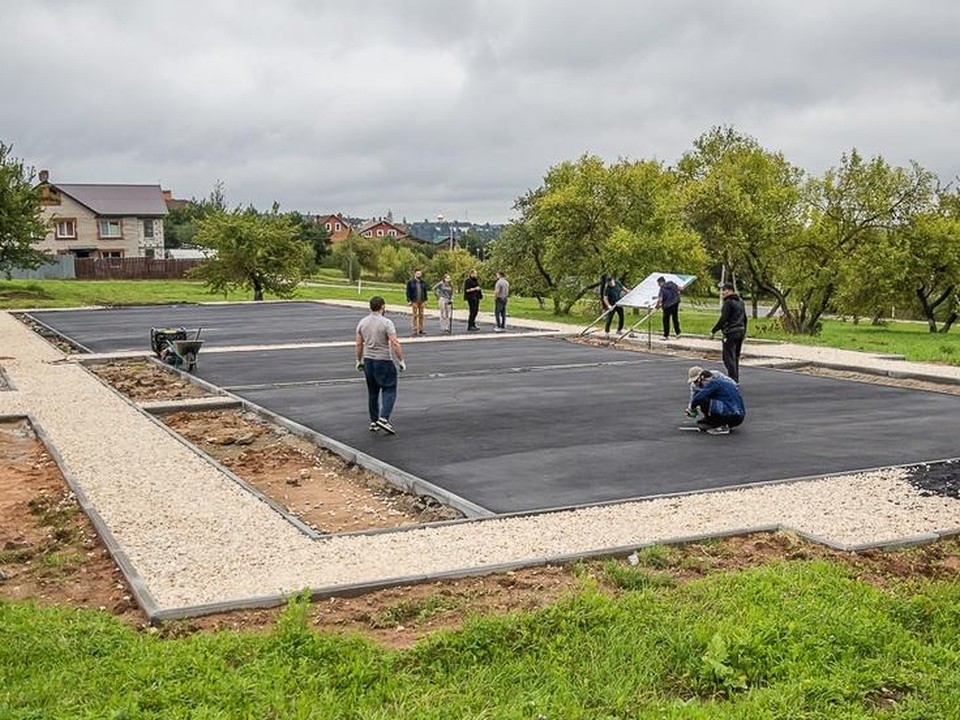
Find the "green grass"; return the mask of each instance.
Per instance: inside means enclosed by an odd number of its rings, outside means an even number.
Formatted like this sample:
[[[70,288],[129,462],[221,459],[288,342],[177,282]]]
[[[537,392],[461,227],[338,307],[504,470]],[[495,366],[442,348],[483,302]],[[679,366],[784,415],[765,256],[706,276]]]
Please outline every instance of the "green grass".
[[[252,295],[247,292],[211,295],[201,283],[186,281],[137,281],[16,280],[0,282],[0,308],[12,309],[98,305],[131,305],[251,300]],[[904,356],[908,360],[960,365],[960,333],[931,334],[924,323],[892,321],[880,327],[827,318],[818,336],[794,336],[778,330],[773,322],[762,317],[751,321],[749,337]],[[388,308],[406,305],[403,284],[363,280],[361,284],[350,283],[333,271],[324,271],[297,291],[295,299],[333,299],[366,301],[374,293],[386,298]],[[508,316],[545,321],[568,323],[575,327],[584,327],[598,315],[592,303],[582,302],[570,316],[554,317],[551,308],[541,309],[536,299],[514,296],[510,301]],[[708,334],[718,315],[717,308],[686,301],[681,310],[681,322],[684,332],[690,334]],[[659,334],[660,316],[657,312],[651,319],[637,327],[638,331]],[[626,311],[627,326],[639,322],[645,313]],[[485,298],[481,310],[492,311],[492,302]],[[461,301],[457,307],[462,310],[466,305]]]
[[[271,634],[222,632],[174,638],[136,631],[101,613],[0,602],[0,718],[358,718],[562,718],[566,720],[645,718],[865,718],[904,719],[956,717],[960,701],[960,584],[956,582],[917,582],[906,588],[883,591],[851,576],[847,566],[823,561],[793,561],[667,587],[650,587],[609,595],[585,582],[581,593],[537,612],[475,619],[458,631],[436,633],[407,651],[386,651],[363,639],[308,630],[309,604],[292,601]]]

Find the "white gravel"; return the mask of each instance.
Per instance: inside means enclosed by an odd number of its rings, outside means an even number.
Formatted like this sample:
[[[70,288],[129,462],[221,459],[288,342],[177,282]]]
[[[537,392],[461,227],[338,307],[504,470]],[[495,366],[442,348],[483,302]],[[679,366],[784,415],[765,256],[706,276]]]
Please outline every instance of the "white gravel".
[[[118,396],[7,313],[0,313],[0,361],[15,390],[0,393],[0,414],[34,416],[60,455],[68,470],[104,521],[146,588],[156,610],[166,612],[215,603],[240,603],[248,599],[300,591],[306,587],[319,589],[541,560],[755,528],[785,528],[842,546],[909,541],[923,535],[960,531],[960,501],[935,496],[924,497],[895,469],[815,480],[651,500],[520,517],[510,517],[364,536],[338,536],[316,542],[304,537],[269,507],[249,495],[132,404]],[[884,360],[853,353],[795,346],[771,346],[746,351],[796,359],[836,358],[845,363],[892,363],[899,372],[915,365],[918,372],[960,377],[960,369]],[[691,348],[701,341],[683,339]]]

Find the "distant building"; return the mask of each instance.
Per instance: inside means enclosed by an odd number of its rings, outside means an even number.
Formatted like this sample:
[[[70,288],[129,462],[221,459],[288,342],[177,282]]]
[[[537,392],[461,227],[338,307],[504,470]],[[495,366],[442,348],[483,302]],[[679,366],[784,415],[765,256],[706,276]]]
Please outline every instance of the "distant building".
[[[356,229],[357,233],[366,238],[374,238],[385,239],[390,238],[399,240],[406,238],[408,234],[405,228],[382,218],[379,218],[368,221]]]
[[[339,213],[334,214],[324,215],[319,216],[315,219],[315,223],[324,228],[327,232],[331,243],[337,242],[346,238],[355,227]]]
[[[164,249],[163,218],[168,213],[163,191],[159,185],[50,183],[48,171],[42,170],[39,174],[43,219],[50,222],[50,230],[47,236],[35,244],[36,248],[53,254],[100,258],[149,257],[161,257]]]

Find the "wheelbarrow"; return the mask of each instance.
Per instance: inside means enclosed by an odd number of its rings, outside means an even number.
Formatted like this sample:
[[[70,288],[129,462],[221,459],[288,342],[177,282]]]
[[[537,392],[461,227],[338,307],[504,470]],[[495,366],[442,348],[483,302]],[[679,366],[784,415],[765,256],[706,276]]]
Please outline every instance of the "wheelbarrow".
[[[151,349],[161,361],[176,368],[192,372],[196,366],[198,353],[204,341],[199,339],[202,327],[189,331],[184,327],[178,328],[151,328],[150,333]]]

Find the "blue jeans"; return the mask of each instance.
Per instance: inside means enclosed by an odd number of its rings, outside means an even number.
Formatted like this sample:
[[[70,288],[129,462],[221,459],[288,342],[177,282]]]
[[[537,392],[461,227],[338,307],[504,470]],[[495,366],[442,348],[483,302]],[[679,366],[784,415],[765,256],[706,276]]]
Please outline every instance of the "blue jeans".
[[[376,360],[365,358],[363,362],[368,395],[368,410],[371,422],[375,422],[379,418],[389,419],[394,406],[397,394],[397,370],[393,360]]]
[[[507,300],[506,298],[495,298],[495,321],[496,327],[505,328],[505,324]]]

